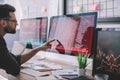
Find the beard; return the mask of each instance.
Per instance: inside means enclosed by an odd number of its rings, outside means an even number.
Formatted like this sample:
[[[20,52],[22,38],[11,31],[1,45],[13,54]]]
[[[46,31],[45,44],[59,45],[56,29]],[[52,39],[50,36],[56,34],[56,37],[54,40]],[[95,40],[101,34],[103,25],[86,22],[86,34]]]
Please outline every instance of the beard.
[[[16,32],[16,30],[11,28],[8,24],[6,27],[4,27],[5,32],[8,33],[15,34]]]

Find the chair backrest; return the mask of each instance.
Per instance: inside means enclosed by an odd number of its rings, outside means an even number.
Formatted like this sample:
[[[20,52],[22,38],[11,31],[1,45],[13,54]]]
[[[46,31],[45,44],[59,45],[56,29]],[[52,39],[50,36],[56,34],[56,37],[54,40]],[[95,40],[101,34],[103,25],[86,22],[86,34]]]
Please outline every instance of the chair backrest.
[[[26,44],[22,43],[18,41],[14,41],[13,48],[12,47],[12,52],[13,54],[18,55],[24,52],[25,48],[26,48]]]
[[[4,69],[0,69],[0,76],[0,80],[4,80],[2,79],[1,78],[7,78],[7,74],[5,70]]]

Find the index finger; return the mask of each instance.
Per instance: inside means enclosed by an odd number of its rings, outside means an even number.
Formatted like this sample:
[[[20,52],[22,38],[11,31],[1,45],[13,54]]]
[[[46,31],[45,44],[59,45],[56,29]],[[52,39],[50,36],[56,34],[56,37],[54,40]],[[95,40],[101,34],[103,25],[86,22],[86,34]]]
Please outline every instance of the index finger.
[[[58,40],[56,41],[60,44],[63,44]]]
[[[47,41],[47,43],[50,43],[56,40],[55,39]]]

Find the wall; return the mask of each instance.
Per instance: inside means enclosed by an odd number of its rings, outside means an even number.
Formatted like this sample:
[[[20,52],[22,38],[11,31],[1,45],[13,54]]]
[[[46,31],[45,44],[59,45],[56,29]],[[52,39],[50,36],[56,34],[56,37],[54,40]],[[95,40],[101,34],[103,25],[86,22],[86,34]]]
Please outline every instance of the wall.
[[[51,16],[61,14],[62,12],[61,13],[62,9],[61,10],[62,6],[61,5],[63,4],[61,4],[63,0],[20,0],[20,4],[22,8],[22,12],[23,14],[22,18],[32,18],[36,17]]]
[[[22,18],[31,18],[43,16],[47,16],[48,14],[47,10],[48,4],[48,0],[20,0],[20,3],[22,10],[23,15]],[[46,8],[46,12],[45,10]]]

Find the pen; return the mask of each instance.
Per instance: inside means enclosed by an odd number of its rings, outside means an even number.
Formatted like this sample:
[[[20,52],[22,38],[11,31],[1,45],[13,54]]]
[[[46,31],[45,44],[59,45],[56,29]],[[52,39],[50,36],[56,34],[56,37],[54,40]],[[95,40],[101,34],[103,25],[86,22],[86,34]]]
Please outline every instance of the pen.
[[[43,74],[45,75],[36,76],[36,78],[35,76],[36,80],[40,80],[40,77],[45,77],[50,75],[48,74]]]
[[[64,79],[62,77],[58,75],[54,75],[55,78],[58,79]]]
[[[55,75],[54,77],[58,79],[57,75],[56,77]]]
[[[46,75],[41,75],[38,77],[42,77],[49,76],[49,74],[44,74]]]

